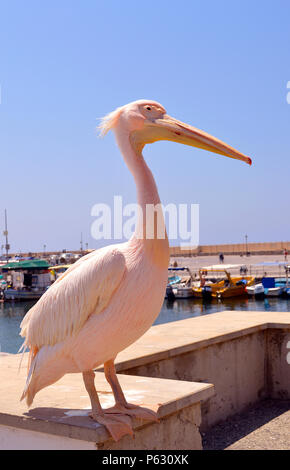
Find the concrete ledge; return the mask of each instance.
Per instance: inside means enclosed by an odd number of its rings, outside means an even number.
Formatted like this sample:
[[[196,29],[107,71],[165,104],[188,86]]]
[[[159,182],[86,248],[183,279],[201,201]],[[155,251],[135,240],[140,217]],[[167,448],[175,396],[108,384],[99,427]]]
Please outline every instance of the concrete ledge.
[[[116,367],[118,371],[122,372],[135,367],[187,353],[196,350],[244,336],[269,329],[290,329],[290,313],[285,312],[229,311],[226,311],[204,316],[158,325],[151,328],[134,344],[119,354],[117,358]]]
[[[149,423],[139,420],[133,420],[135,439],[126,436],[118,443],[114,442],[105,428],[89,418],[90,402],[79,374],[68,374],[55,384],[39,392],[30,411],[19,399],[25,380],[25,370],[23,366],[18,376],[17,371],[20,359],[18,355],[1,356],[0,389],[1,402],[0,407],[0,448],[23,448],[27,449],[44,448],[62,449],[66,448],[127,449],[159,449],[192,448],[201,449],[201,440],[199,430],[201,417],[200,402],[213,395],[213,385],[154,378],[127,376],[118,376],[128,401],[150,408],[158,412],[160,423]],[[97,373],[95,382],[103,406],[108,407],[114,404],[111,390],[102,373]]]
[[[211,426],[244,409],[263,398],[290,398],[290,365],[286,358],[290,356],[290,312],[263,312],[227,311],[156,326],[152,328],[132,346],[120,353],[117,359],[117,369],[120,373],[181,380],[212,383],[215,387],[215,396],[202,403],[202,431],[208,430]]]
[[[6,448],[14,441],[32,448],[40,448],[45,445],[55,448],[87,448],[110,449],[196,449],[201,448],[199,425],[203,431],[232,415],[241,411],[264,397],[290,399],[290,312],[261,312],[227,311],[153,327],[133,345],[119,354],[116,364],[120,379],[128,399],[157,410],[161,419],[160,424],[149,424],[134,421],[135,441],[125,436],[117,445],[111,440],[105,428],[94,423],[88,417],[89,400],[79,375],[68,375],[54,385],[43,390],[37,395],[32,409],[28,412],[24,404],[18,402],[25,380],[25,361],[18,376],[19,355],[0,355],[0,448]],[[102,374],[99,370],[96,381],[101,400],[105,405],[110,406],[111,394]],[[46,441],[41,438],[47,436]]]

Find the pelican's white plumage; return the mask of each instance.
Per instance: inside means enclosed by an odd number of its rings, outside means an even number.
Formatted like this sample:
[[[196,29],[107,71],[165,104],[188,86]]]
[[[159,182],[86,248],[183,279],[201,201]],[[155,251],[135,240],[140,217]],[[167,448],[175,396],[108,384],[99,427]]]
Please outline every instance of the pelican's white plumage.
[[[114,360],[117,354],[138,339],[152,324],[160,311],[167,281],[167,270],[169,258],[169,247],[166,231],[160,239],[154,220],[146,218],[146,207],[161,203],[153,176],[142,155],[143,145],[160,140],[170,140],[208,150],[250,163],[250,159],[226,144],[204,132],[180,122],[167,115],[165,109],[156,101],[140,100],[117,109],[102,120],[101,127],[103,135],[112,128],[125,161],[136,182],[137,197],[140,210],[135,233],[128,242],[103,248],[82,258],[68,269],[48,290],[21,322],[21,335],[25,337],[24,346],[30,349],[29,373],[22,398],[26,397],[29,406],[32,402],[35,394],[43,388],[55,382],[67,373],[82,372],[85,386],[91,399],[93,418],[107,427],[115,439],[132,432],[131,427],[120,416],[120,412],[148,419],[156,419],[150,410],[138,409],[127,403],[118,381],[114,367]],[[102,409],[94,385],[93,369],[104,363],[104,371],[116,399],[117,415],[113,416]]]

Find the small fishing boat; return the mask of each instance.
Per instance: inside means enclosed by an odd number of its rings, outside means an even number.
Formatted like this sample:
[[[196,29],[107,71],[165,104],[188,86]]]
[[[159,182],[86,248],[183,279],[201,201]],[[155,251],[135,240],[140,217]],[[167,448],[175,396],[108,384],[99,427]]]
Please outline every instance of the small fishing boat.
[[[231,277],[229,273],[225,273],[227,274],[227,279],[219,282],[213,287],[212,285],[212,296],[218,298],[226,298],[238,296],[242,296],[247,294],[246,287],[252,285],[255,279],[251,276],[241,277]]]
[[[32,289],[18,289],[8,288],[4,290],[4,300],[7,301],[20,301],[33,300],[37,300],[43,295],[46,290],[47,289],[36,289],[38,288]]]
[[[180,285],[172,289],[176,299],[184,299],[193,297],[194,295],[191,285],[181,284]]]
[[[282,296],[285,290],[285,284],[284,284],[280,282],[276,282],[274,277],[264,277],[262,280],[262,284],[264,288],[264,293],[266,297],[278,297]]]
[[[229,271],[229,269],[238,267],[238,265],[228,265],[223,267],[219,266],[214,266],[202,269],[202,271],[208,275],[209,272],[222,273],[225,275],[225,279],[219,280],[207,286],[210,291],[213,298],[219,298],[217,299],[228,298],[238,296],[242,296],[247,294],[246,287],[254,284],[255,278],[252,276],[232,276]],[[198,293],[202,291],[203,286],[200,286],[198,290],[193,288],[194,294]]]
[[[49,264],[43,260],[29,260],[25,261],[21,261],[8,263],[2,268],[2,272],[6,275],[6,279],[7,287],[5,288],[3,293],[5,302],[6,301],[38,300],[44,293],[51,284],[51,275],[49,271]]]
[[[193,278],[191,272],[188,267],[171,267],[167,270],[174,275],[169,276],[166,292],[167,298],[171,297],[171,299],[175,298],[180,299],[190,298],[194,295],[192,290]],[[183,272],[183,276],[179,275]]]
[[[284,291],[284,287],[280,286],[276,286],[272,288],[265,288],[264,293],[266,297],[279,297],[283,295]]]
[[[259,297],[264,297],[264,287],[262,283],[258,283],[254,285],[250,285],[246,286],[246,290],[248,295],[250,296]]]

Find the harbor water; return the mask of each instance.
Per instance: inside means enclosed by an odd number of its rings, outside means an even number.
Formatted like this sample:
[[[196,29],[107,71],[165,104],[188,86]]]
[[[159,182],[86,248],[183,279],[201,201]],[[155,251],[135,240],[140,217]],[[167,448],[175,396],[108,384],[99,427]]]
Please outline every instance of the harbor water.
[[[286,299],[281,297],[273,298],[256,299],[245,297],[236,298],[226,299],[220,301],[214,300],[206,303],[199,299],[192,298],[190,299],[177,299],[172,302],[165,300],[159,315],[154,324],[166,323],[213,313],[226,310],[243,311],[277,311],[290,312],[290,298]],[[19,303],[10,302],[0,303],[0,351],[16,354],[22,344],[23,340],[19,335],[21,321],[30,308],[35,304],[35,301],[28,302],[17,302]]]

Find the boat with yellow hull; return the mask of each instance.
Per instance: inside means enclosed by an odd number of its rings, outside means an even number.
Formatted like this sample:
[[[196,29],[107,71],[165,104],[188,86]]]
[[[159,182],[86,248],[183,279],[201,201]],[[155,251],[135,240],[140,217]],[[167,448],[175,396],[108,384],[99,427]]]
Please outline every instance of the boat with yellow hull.
[[[211,286],[214,284],[211,282],[206,280],[205,276],[207,275],[207,271],[203,269],[201,269],[200,271],[199,269],[200,285],[198,286],[193,286],[192,288],[194,297],[200,298],[207,299],[211,298]]]
[[[205,277],[208,273],[208,271],[204,269],[199,271],[200,277],[200,287],[193,287],[194,296],[200,298],[212,297],[215,298],[229,298],[231,297],[247,295],[246,287],[253,285],[256,279],[252,276],[232,276],[227,269],[223,268],[219,268],[215,269],[210,269],[211,272],[224,273],[226,278],[212,283],[206,282]]]
[[[254,284],[255,278],[251,276],[246,276],[232,277],[229,275],[228,279],[220,281],[212,286],[212,297],[221,298],[226,298],[238,296],[247,295],[246,287],[250,286]]]

